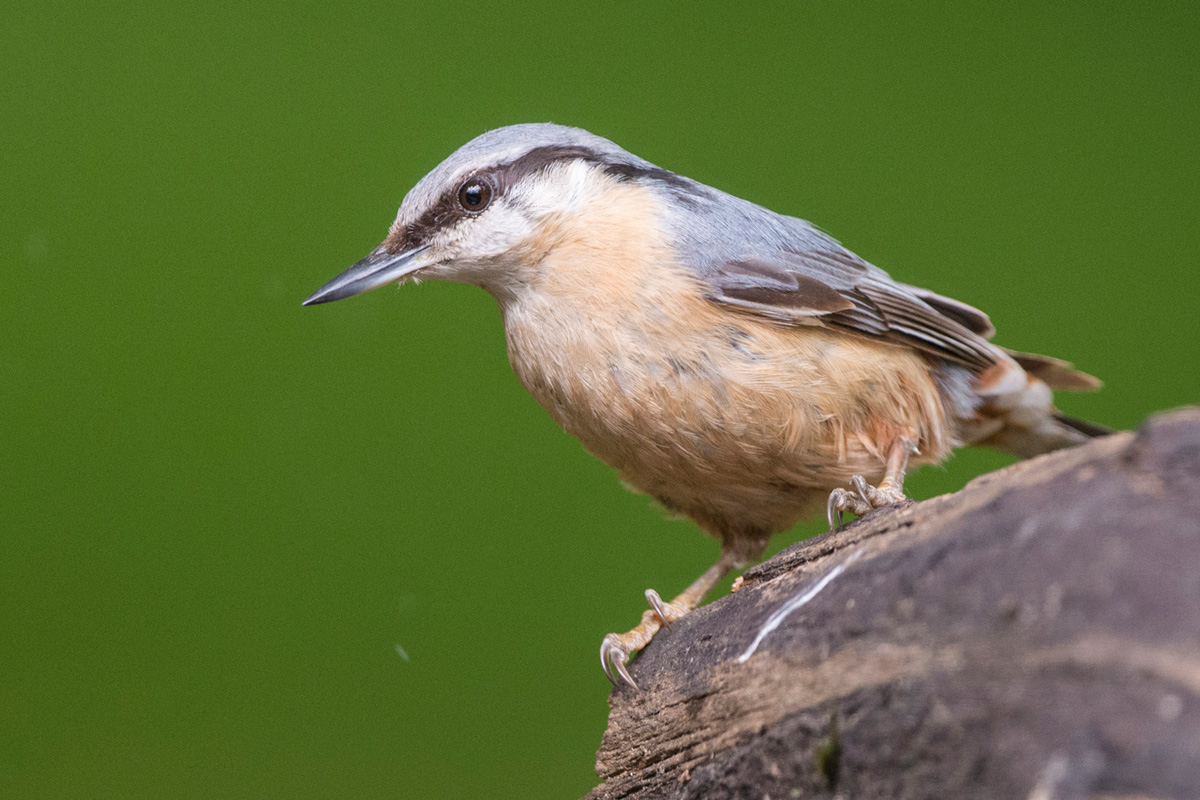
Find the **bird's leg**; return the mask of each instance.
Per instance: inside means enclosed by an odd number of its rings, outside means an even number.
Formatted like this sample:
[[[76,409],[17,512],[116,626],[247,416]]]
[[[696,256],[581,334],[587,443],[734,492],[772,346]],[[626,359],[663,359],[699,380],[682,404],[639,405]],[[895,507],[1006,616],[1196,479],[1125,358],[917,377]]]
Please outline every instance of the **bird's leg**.
[[[601,662],[605,673],[616,686],[619,678],[636,689],[636,684],[625,666],[631,655],[643,649],[661,628],[679,619],[697,607],[713,586],[732,570],[746,564],[749,560],[741,550],[725,545],[718,560],[680,594],[667,603],[652,589],[646,591],[646,598],[652,607],[643,613],[640,623],[626,634],[606,634],[600,649]]]
[[[902,502],[907,499],[903,492],[903,484],[910,455],[918,453],[916,440],[906,437],[901,437],[894,443],[889,451],[884,478],[877,487],[872,487],[860,476],[852,477],[852,483],[857,491],[875,508]]]
[[[907,501],[903,491],[903,483],[910,455],[918,452],[916,439],[900,436],[889,449],[884,478],[877,487],[871,485],[860,475],[853,476],[850,481],[853,492],[840,488],[831,491],[827,505],[827,516],[831,532],[836,532],[841,526],[841,512],[848,510],[857,515],[861,516],[875,509]]]

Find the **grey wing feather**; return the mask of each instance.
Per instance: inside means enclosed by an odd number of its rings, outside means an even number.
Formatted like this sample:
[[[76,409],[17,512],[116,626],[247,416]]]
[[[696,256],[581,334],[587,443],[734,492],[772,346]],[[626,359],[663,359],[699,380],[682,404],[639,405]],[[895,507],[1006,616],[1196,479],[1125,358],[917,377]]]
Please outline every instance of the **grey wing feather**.
[[[994,330],[986,315],[973,307],[923,289],[894,281],[886,272],[866,262],[805,221],[780,215],[753,204],[713,190],[705,203],[688,208],[687,214],[701,217],[677,228],[677,244],[690,252],[688,262],[708,288],[711,300],[782,323],[830,326],[914,348],[983,371],[1006,356],[987,340]]]

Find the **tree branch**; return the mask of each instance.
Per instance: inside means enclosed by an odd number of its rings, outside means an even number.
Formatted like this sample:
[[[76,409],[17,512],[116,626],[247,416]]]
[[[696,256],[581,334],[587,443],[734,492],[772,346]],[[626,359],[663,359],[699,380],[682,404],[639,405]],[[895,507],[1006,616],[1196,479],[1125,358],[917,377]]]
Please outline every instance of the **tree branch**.
[[[596,759],[602,783],[588,798],[984,797],[1200,797],[1200,410],[1188,409],[1150,419],[1138,433],[1123,433],[981,476],[957,493],[870,516],[841,532],[800,543],[746,572],[739,591],[700,609],[661,633],[632,667],[642,690],[614,689],[609,724]]]

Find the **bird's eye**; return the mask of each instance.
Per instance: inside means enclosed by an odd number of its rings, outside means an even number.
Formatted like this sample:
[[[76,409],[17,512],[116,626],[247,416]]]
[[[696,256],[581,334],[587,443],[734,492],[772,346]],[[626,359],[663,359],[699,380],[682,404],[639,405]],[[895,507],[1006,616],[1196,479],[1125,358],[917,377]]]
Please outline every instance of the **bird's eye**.
[[[488,206],[492,195],[492,188],[486,180],[476,177],[467,180],[460,188],[458,194],[458,202],[465,211],[476,213],[482,211]]]

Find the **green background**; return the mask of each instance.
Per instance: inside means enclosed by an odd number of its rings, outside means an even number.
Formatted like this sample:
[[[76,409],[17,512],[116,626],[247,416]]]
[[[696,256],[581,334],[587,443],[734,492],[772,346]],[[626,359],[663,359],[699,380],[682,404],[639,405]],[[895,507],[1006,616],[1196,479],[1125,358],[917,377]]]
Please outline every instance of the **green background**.
[[[299,301],[380,241],[406,189],[461,143],[495,125],[548,120],[586,127],[665,167],[818,224],[897,277],[979,305],[993,316],[1003,345],[1065,357],[1108,381],[1103,393],[1060,398],[1067,412],[1117,427],[1134,426],[1149,412],[1197,400],[1200,103],[1199,6],[1047,4],[820,5],[701,11],[696,4],[241,4],[142,3],[9,5],[0,32],[0,678],[0,797],[575,797],[589,790],[609,692],[596,653],[603,634],[635,623],[646,586],[673,594],[714,560],[718,547],[686,522],[668,521],[551,423],[509,372],[495,302],[474,288],[429,283],[304,310]],[[907,487],[918,499],[953,489],[1007,458],[965,451],[946,467],[916,474]],[[776,544],[819,531],[812,522]]]

